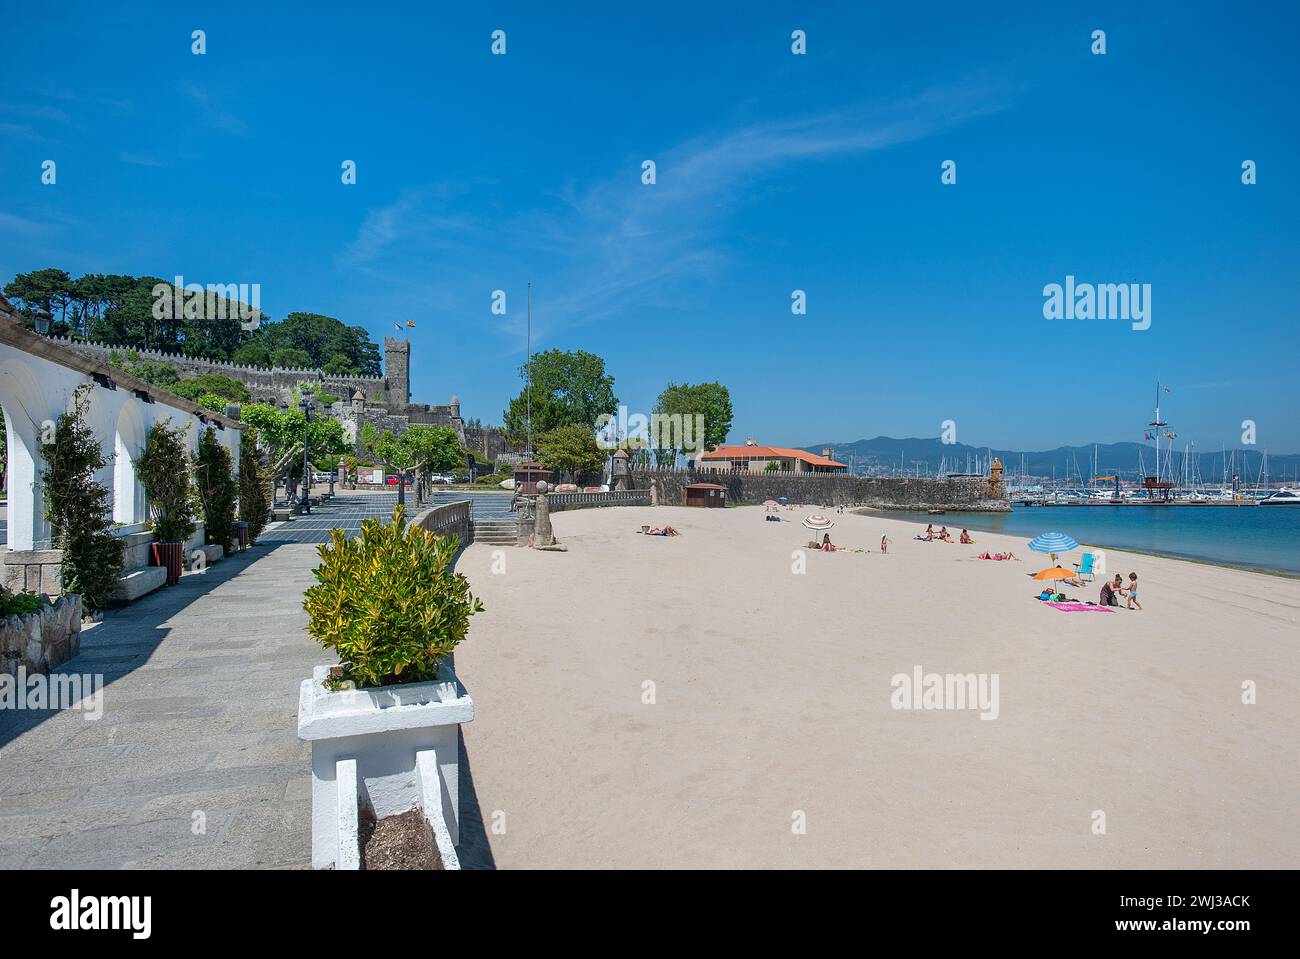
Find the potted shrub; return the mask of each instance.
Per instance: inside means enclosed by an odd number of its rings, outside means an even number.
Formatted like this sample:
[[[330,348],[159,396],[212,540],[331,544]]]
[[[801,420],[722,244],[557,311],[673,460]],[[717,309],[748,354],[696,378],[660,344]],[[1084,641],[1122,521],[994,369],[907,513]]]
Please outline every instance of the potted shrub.
[[[74,391],[72,410],[59,415],[49,442],[41,444],[40,449],[45,465],[42,475],[45,503],[45,517],[51,524],[53,549],[63,550],[60,573],[62,593],[80,595],[86,611],[103,610],[116,589],[124,566],[123,543],[113,532],[111,494],[94,477],[108,462],[93,430],[86,422],[90,387],[84,384]]]
[[[199,503],[203,512],[205,540],[206,544],[220,544],[226,553],[234,552],[236,538],[235,509],[239,486],[234,476],[230,452],[217,439],[215,430],[209,427],[201,434],[194,460],[194,483]]]
[[[390,524],[366,519],[359,535],[349,540],[341,529],[332,531],[330,543],[321,545],[315,585],[306,591],[304,605],[309,617],[308,632],[340,658],[337,665],[319,666],[300,687],[299,737],[312,742],[313,788],[313,867],[349,868],[365,855],[357,850],[358,829],[343,824],[372,819],[379,824],[419,808],[435,839],[445,832],[453,845],[458,840],[458,724],[473,719],[473,703],[453,673],[451,653],[466,636],[470,617],[484,608],[471,593],[467,578],[452,568],[460,542],[406,523],[402,506],[396,507]],[[441,857],[445,868],[454,868],[446,854]]]
[[[182,430],[172,429],[169,419],[162,419],[148,431],[144,451],[137,466],[138,475],[145,489],[155,542],[151,545],[152,565],[166,567],[168,586],[179,581],[183,565],[184,545],[194,533],[196,528],[192,515],[193,495],[189,458]]]
[[[238,520],[236,527],[241,548],[245,548],[256,542],[267,522],[272,503],[272,484],[269,472],[262,462],[262,455],[259,449],[259,434],[255,427],[248,426],[243,431],[240,450]]]

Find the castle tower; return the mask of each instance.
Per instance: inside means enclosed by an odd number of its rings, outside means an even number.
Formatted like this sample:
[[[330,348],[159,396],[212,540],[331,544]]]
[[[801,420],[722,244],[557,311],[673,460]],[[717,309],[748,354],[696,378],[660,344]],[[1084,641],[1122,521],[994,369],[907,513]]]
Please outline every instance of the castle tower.
[[[384,343],[386,384],[389,402],[401,408],[410,404],[410,381],[409,377],[410,343],[404,339],[385,337]]]

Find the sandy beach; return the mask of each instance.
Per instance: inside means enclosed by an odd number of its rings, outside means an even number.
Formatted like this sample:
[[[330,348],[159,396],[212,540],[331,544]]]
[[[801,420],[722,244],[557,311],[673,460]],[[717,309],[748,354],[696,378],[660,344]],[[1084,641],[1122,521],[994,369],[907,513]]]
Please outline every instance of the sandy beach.
[[[458,563],[487,607],[457,653],[457,670],[477,703],[477,719],[463,728],[473,784],[498,867],[1294,867],[1300,864],[1299,581],[1107,550],[1108,572],[1139,572],[1143,612],[1065,613],[1039,603],[1028,574],[1049,564],[1020,539],[978,532],[976,547],[914,541],[923,524],[878,516],[834,515],[833,541],[871,552],[823,554],[804,549],[812,534],[796,523],[814,509],[780,513],[785,523],[765,523],[762,509],[645,508],[583,509],[553,516],[565,554],[472,545]],[[892,677],[923,671],[997,677],[997,719],[983,720],[978,709],[896,709]],[[683,535],[670,539],[635,534],[642,523],[674,525]],[[977,561],[984,550],[1013,550],[1023,562]],[[1257,685],[1257,704],[1243,705],[1243,682]],[[1068,594],[1097,600],[1098,581]],[[878,552],[882,532],[893,540],[888,556]]]

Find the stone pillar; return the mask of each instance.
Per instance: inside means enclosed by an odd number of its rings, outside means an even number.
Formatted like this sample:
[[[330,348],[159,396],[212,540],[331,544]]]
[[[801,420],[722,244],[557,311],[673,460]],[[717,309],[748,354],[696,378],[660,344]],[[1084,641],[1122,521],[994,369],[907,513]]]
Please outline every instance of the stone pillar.
[[[539,481],[537,485],[537,495],[535,501],[535,509],[534,530],[532,539],[534,547],[542,547],[554,545],[554,537],[550,517],[548,489],[550,485],[545,481]]]
[[[625,491],[629,489],[628,476],[629,470],[628,465],[629,455],[626,449],[618,449],[612,457],[612,470],[614,482],[614,489],[618,491]]]

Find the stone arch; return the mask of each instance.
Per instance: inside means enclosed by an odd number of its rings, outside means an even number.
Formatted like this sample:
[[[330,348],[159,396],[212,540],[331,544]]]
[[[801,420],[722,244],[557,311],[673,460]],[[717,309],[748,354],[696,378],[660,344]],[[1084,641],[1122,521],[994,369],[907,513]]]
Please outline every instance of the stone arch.
[[[25,361],[15,356],[0,361],[0,406],[3,410],[7,444],[7,493],[8,497],[7,544],[11,550],[29,550],[48,546],[49,530],[44,518],[44,501],[40,478],[42,463],[39,444],[43,427],[53,420],[48,411],[46,396],[38,379]]]
[[[87,405],[85,421],[91,430],[105,459],[105,465],[94,475],[94,481],[112,494],[115,490],[115,471],[113,439],[117,417],[117,407],[121,402],[118,398],[122,392],[109,392],[92,385],[87,395]],[[67,412],[73,412],[75,388],[69,391],[66,402]]]
[[[143,420],[134,402],[125,402],[118,414],[114,435],[113,514],[114,521],[127,525],[139,524],[146,519],[146,506],[144,488],[138,477],[137,462],[143,451],[145,439]]]

